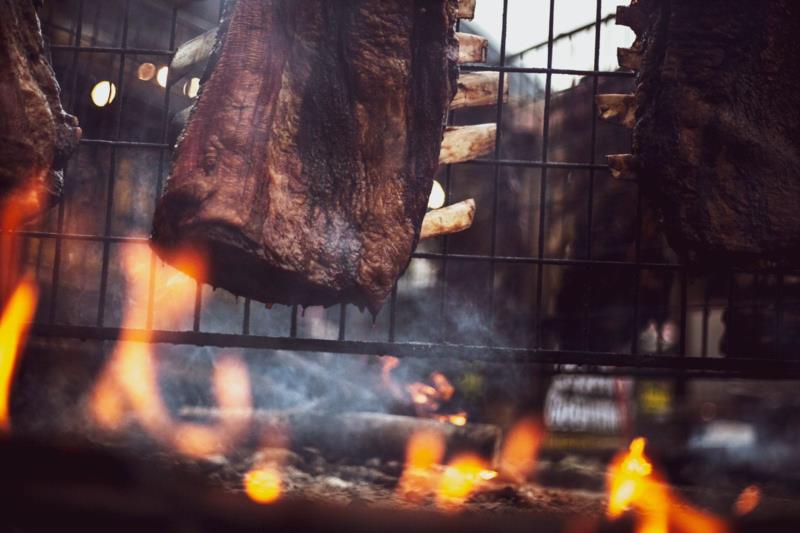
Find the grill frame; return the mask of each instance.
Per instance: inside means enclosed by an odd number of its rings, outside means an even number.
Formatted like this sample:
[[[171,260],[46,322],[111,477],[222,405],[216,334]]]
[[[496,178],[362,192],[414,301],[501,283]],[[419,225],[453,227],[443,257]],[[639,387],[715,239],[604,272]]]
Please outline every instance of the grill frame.
[[[503,159],[503,100],[496,102],[497,141],[493,157],[460,164],[487,166],[493,170],[493,198],[491,252],[483,255],[450,253],[446,236],[441,252],[416,252],[412,258],[441,261],[445,281],[449,262],[458,260],[490,264],[493,279],[498,264],[536,265],[535,332],[533,345],[525,348],[498,345],[478,346],[444,342],[401,342],[397,340],[397,285],[388,304],[389,318],[385,341],[359,341],[348,339],[347,320],[348,306],[341,305],[337,339],[302,338],[298,336],[298,308],[294,306],[286,336],[266,336],[251,334],[251,300],[245,300],[240,333],[211,333],[202,329],[202,290],[198,283],[191,331],[153,330],[153,292],[157,259],[151,252],[149,301],[145,330],[125,330],[105,325],[111,245],[120,243],[145,244],[148,239],[112,234],[112,219],[117,153],[122,148],[146,148],[159,152],[157,192],[172,148],[168,143],[170,91],[164,91],[160,142],[124,141],[121,128],[124,105],[116,106],[116,126],[112,138],[82,139],[81,146],[109,146],[111,154],[103,234],[79,234],[66,232],[64,203],[57,206],[56,231],[17,230],[18,237],[55,241],[55,250],[48,318],[33,325],[32,334],[38,337],[112,341],[122,336],[148,338],[157,343],[234,348],[276,349],[347,354],[392,354],[398,357],[416,357],[536,365],[543,372],[569,372],[638,375],[676,375],[686,377],[785,379],[800,377],[800,362],[775,357],[721,358],[708,357],[710,298],[707,285],[702,311],[702,356],[689,356],[686,345],[689,282],[694,273],[682,262],[653,263],[641,260],[642,220],[642,194],[637,193],[636,258],[632,261],[592,260],[592,200],[589,204],[589,238],[586,259],[558,259],[546,257],[543,238],[538,238],[538,251],[534,257],[498,255],[497,235],[499,184],[503,167],[520,167],[540,170],[537,235],[547,232],[546,208],[548,173],[553,170],[572,170],[588,172],[590,201],[598,174],[609,167],[596,159],[598,117],[594,102],[591,129],[591,159],[587,162],[559,162],[549,160],[550,120],[553,75],[583,76],[591,79],[593,95],[597,95],[600,78],[633,78],[633,72],[600,70],[601,31],[611,18],[603,15],[603,0],[596,0],[595,22],[575,31],[595,30],[593,68],[588,70],[554,68],[553,53],[556,42],[573,34],[554,35],[557,0],[549,0],[548,40],[537,47],[547,47],[547,64],[543,67],[523,67],[510,64],[505,54],[508,31],[508,0],[502,0],[502,24],[499,65],[463,65],[462,71],[501,73],[498,94],[503,94],[507,74],[544,74],[544,125],[540,160]],[[543,266],[606,267],[631,270],[635,294],[632,306],[635,326],[631,334],[630,353],[545,349],[543,342]],[[66,241],[99,242],[103,247],[97,315],[94,325],[58,324],[57,317],[63,248]],[[639,282],[643,270],[671,271],[678,277],[680,300],[678,355],[639,354],[640,319]],[[72,77],[61,82],[71,87],[68,111],[76,108],[79,57],[85,54],[109,54],[118,56],[117,97],[124,102],[125,67],[128,56],[147,55],[170,60],[175,53],[180,8],[172,7],[169,50],[128,47],[131,5],[135,0],[123,0],[121,45],[116,47],[86,45],[81,42],[85,0],[78,0],[73,44],[51,46],[53,51],[72,54]],[[776,302],[777,339],[783,336],[783,301]],[[780,287],[790,272],[773,270]],[[447,291],[446,283],[440,295],[443,314]],[[449,193],[451,172],[448,166],[444,179]],[[489,305],[494,310],[495,291],[493,283]],[[733,308],[734,290],[729,290],[728,307]],[[724,273],[731,277],[744,271],[732,269]],[[589,335],[587,319],[585,335]],[[223,0],[219,0],[221,15]]]

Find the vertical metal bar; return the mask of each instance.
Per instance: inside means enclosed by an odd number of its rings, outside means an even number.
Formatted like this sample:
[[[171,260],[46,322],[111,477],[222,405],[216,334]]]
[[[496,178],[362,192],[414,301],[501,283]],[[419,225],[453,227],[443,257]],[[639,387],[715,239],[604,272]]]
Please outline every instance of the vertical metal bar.
[[[732,331],[734,331],[735,315],[735,287],[736,281],[734,272],[730,271],[728,275],[728,288],[726,317],[725,330],[725,335],[729,337]]]
[[[785,302],[784,298],[785,284],[785,273],[781,271],[777,276],[776,312],[775,349],[775,355],[779,357],[782,356],[783,348],[783,332],[784,322]]]
[[[494,311],[496,263],[495,258],[497,254],[497,228],[499,212],[499,185],[501,170],[501,166],[495,163],[493,182],[493,206],[491,227],[490,250],[491,261],[489,285],[490,289],[489,300],[489,329],[492,330],[494,326]],[[503,115],[504,105],[503,98],[506,81],[506,74],[502,72],[499,74],[498,89],[498,95],[496,107],[496,119],[497,132],[494,151],[496,160],[502,158]],[[508,6],[508,0],[503,0],[500,54],[500,68],[504,67],[506,63],[506,53]]]
[[[146,320],[145,329],[152,329],[154,316],[155,278],[157,270],[157,258],[155,253],[151,249],[150,258]],[[168,139],[169,125],[170,90],[165,88],[162,113],[162,121],[161,142],[166,143]],[[161,149],[159,153],[159,159],[158,170],[156,178],[155,199],[154,203],[157,205],[163,184],[162,181],[162,175],[164,171],[164,164],[165,150]],[[176,40],[178,16],[178,8],[174,7],[172,13],[172,18],[169,43],[170,49],[174,52],[176,48]]]
[[[202,299],[203,285],[198,281],[195,285],[195,300],[193,322],[193,331],[197,332],[201,331],[200,330],[202,307]]]
[[[596,98],[599,92],[599,76],[595,74],[592,81],[592,121],[591,125],[590,158],[589,182],[587,216],[588,221],[587,228],[587,241],[586,258],[591,262],[593,254],[593,208],[595,173],[594,165],[596,160],[597,142],[597,126],[598,114]],[[592,286],[592,279],[590,274],[587,278],[584,296],[584,338],[583,343],[584,349],[588,350],[590,345],[590,313]],[[593,71],[598,72],[600,68],[600,55],[602,20],[602,0],[596,0],[594,56]]]
[[[641,262],[641,247],[643,215],[642,189],[637,181],[637,197],[635,239],[635,255],[634,296],[634,317],[631,335],[631,353],[635,355],[639,353],[639,333],[640,311],[640,293],[641,273],[642,269]]]
[[[704,292],[702,324],[701,357],[708,357],[709,328],[710,310],[711,283],[710,277],[706,277],[704,291]]]
[[[57,224],[51,284],[51,299],[48,320],[51,324],[55,322],[58,298],[58,292],[60,281],[60,273],[63,242],[61,236],[64,232],[65,218],[65,199],[58,203],[57,214]],[[79,47],[82,39],[83,26],[84,0],[80,0],[78,4],[77,21],[73,44],[74,48],[71,67],[71,90],[69,108],[69,112],[76,113],[78,72]],[[69,171],[68,164],[64,169],[65,178]],[[75,157],[79,157],[76,152]]]
[[[344,341],[346,337],[346,331],[347,309],[347,304],[340,304],[339,330],[338,335],[338,341]]]
[[[242,330],[242,335],[250,335],[251,310],[251,299],[246,297],[244,304],[244,312]]]
[[[689,356],[688,355],[686,347],[687,339],[687,325],[688,303],[688,275],[686,266],[684,265],[681,269],[681,294],[680,325],[679,350],[679,355],[683,357]]]
[[[113,221],[113,202],[115,190],[117,159],[117,147],[111,146],[111,152],[110,169],[107,186],[106,209],[100,287],[96,326],[102,326],[104,322],[109,263],[110,259],[110,244],[109,238]],[[120,140],[122,132],[122,123],[123,109],[125,105],[124,76],[126,57],[124,50],[127,46],[130,9],[131,0],[125,0],[123,11],[121,47],[123,51],[119,58],[120,63],[118,73],[118,97],[120,103],[115,116],[116,123],[114,136],[114,140]]]
[[[547,187],[547,165],[541,169],[540,184],[539,211],[538,242],[538,257],[539,261],[537,269],[536,318],[535,347],[541,349],[543,344],[542,319],[543,295],[543,262],[545,251],[544,246],[545,218]],[[547,67],[545,91],[543,135],[542,144],[542,161],[547,163],[549,159],[550,104],[552,88],[552,73],[554,41],[554,18],[555,0],[550,0],[550,8],[547,53]]]
[[[448,275],[449,265],[447,256],[449,247],[449,236],[445,234],[442,238],[442,251],[443,257],[442,261],[439,318],[440,327],[439,330],[439,342],[445,342],[447,338],[446,306],[448,286]],[[447,165],[445,169],[444,176],[445,182],[443,186],[446,200],[450,198],[452,193],[452,165]],[[450,110],[447,119],[447,126],[453,125],[456,114],[456,110]],[[461,22],[459,19],[456,25],[457,32],[461,27]],[[390,331],[390,340],[394,340],[394,331]],[[393,289],[393,295],[396,296],[397,288],[396,283]],[[395,327],[392,322],[391,327]]]
[[[295,338],[297,337],[298,329],[298,313],[299,307],[296,305],[292,306],[290,329],[290,337]]]
[[[396,336],[396,317],[397,295],[398,287],[397,283],[395,283],[392,290],[392,294],[390,302],[390,309],[389,332],[389,336],[388,338],[389,342],[395,342]]]

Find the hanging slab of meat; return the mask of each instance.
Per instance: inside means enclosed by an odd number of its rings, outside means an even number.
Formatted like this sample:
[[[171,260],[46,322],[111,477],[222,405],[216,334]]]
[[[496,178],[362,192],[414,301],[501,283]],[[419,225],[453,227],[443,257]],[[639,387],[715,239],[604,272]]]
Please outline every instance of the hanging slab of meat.
[[[34,0],[0,0],[0,204],[5,208],[13,201],[20,217],[29,217],[45,209],[60,197],[63,181],[60,170],[77,146],[80,135],[77,119],[65,113],[60,102],[60,89],[45,55],[44,46]]]
[[[229,2],[199,96],[177,148],[169,181],[154,218],[153,247],[168,262],[178,250],[190,249],[209,258],[207,282],[265,302],[310,305],[350,302],[377,311],[406,267],[417,243],[439,157],[447,109],[456,91],[458,48],[454,30],[459,7],[456,0],[236,0]]]
[[[635,95],[601,95],[598,100],[601,116],[634,129],[633,154],[611,156],[609,162],[615,175],[637,175],[646,196],[662,212],[664,229],[673,247],[680,253],[703,264],[759,265],[766,262],[797,263],[800,253],[800,56],[797,52],[797,30],[800,25],[800,4],[792,0],[634,0],[631,6],[618,9],[617,23],[631,27],[638,35],[632,48],[618,50],[621,66],[638,71]]]

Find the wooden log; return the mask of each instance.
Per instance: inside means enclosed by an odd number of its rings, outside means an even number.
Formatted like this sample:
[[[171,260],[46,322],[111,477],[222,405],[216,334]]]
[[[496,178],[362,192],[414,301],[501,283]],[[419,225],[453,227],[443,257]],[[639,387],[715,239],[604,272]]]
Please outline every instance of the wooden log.
[[[446,129],[440,153],[439,164],[453,164],[473,160],[492,151],[495,146],[497,127],[494,123],[476,125],[452,127]]]
[[[630,128],[634,128],[636,121],[636,114],[635,95],[631,94],[604,94],[596,97],[600,117],[605,120],[611,122]]]
[[[486,61],[488,49],[488,40],[480,36],[461,32],[457,32],[456,36],[459,43],[459,56],[458,61],[460,64],[469,63],[480,63]]]
[[[494,72],[471,72],[460,75],[458,81],[458,89],[456,95],[451,103],[451,109],[455,109],[493,105],[497,104],[498,100],[499,80],[500,73]],[[509,83],[504,84],[503,102],[507,102],[509,93]]]
[[[183,44],[178,48],[170,65],[168,85],[170,86],[187,76],[201,73],[205,68],[213,49],[216,39],[218,28],[211,29]]]
[[[460,232],[470,228],[473,222],[476,209],[476,204],[474,199],[470,199],[439,209],[428,212],[423,221],[421,232],[421,239],[433,238],[438,236]]]
[[[629,27],[631,29],[635,32],[637,36],[641,34],[647,24],[647,13],[638,5],[633,5],[629,6],[618,6],[616,16],[616,25]]]
[[[289,440],[293,449],[314,448],[329,460],[354,459],[362,461],[372,458],[401,461],[405,459],[406,447],[411,436],[422,431],[439,433],[446,443],[447,457],[465,451],[476,452],[495,466],[502,434],[498,426],[487,424],[468,424],[460,426],[429,419],[373,412],[332,413],[290,413],[268,410],[257,410],[250,412],[235,410],[230,411],[212,408],[183,408],[180,413],[195,422],[214,424],[226,421],[250,420],[257,435],[274,429],[291,433]]]
[[[633,48],[618,48],[617,52],[618,62],[621,67],[637,71],[641,69],[642,57],[641,51]]]
[[[462,19],[472,20],[474,17],[476,5],[476,0],[459,0],[458,13],[458,17]]]
[[[612,176],[616,179],[636,179],[637,166],[635,156],[628,154],[618,154],[616,155],[608,155],[607,160]]]

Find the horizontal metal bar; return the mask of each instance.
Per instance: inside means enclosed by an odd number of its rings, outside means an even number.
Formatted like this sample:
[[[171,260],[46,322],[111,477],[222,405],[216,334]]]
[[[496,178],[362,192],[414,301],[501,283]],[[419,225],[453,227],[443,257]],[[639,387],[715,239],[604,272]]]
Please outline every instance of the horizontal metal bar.
[[[171,56],[176,53],[170,50],[137,48],[107,47],[101,47],[66,45],[53,45],[49,47],[53,51],[69,51],[83,53],[103,53],[127,55],[142,55],[165,56]]]
[[[457,164],[462,165],[476,165],[521,167],[534,168],[547,168],[569,170],[609,170],[608,164],[575,163],[573,162],[560,162],[525,160],[499,159],[475,159]]]
[[[562,75],[585,76],[610,77],[617,78],[634,78],[636,73],[629,71],[607,71],[593,70],[571,69],[563,69],[540,67],[523,67],[471,64],[460,66],[461,70],[467,72],[499,72],[510,73]]]
[[[777,379],[800,379],[800,361],[760,358],[708,358],[665,355],[637,355],[604,352],[568,351],[491,346],[462,345],[445,343],[350,341],[280,337],[252,336],[202,332],[129,329],[107,327],[36,324],[32,328],[32,334],[42,338],[73,338],[83,340],[116,341],[123,337],[129,341],[205,347],[286,350],[362,355],[376,355],[391,354],[397,357],[458,360],[492,363],[513,364],[582,365],[586,366],[679,371],[693,371],[722,374],[726,377]]]
[[[173,147],[168,144],[151,142],[135,141],[111,140],[101,139],[81,139],[79,144],[86,145],[98,145],[103,146],[126,147],[154,148],[159,149],[169,149]]]
[[[466,261],[514,263],[519,264],[538,264],[558,266],[602,266],[649,269],[681,269],[684,265],[668,263],[654,263],[602,260],[545,258],[518,256],[498,256],[471,254],[456,254],[450,253],[446,254],[433,252],[422,252],[411,255],[415,258],[436,260],[451,259]]]

